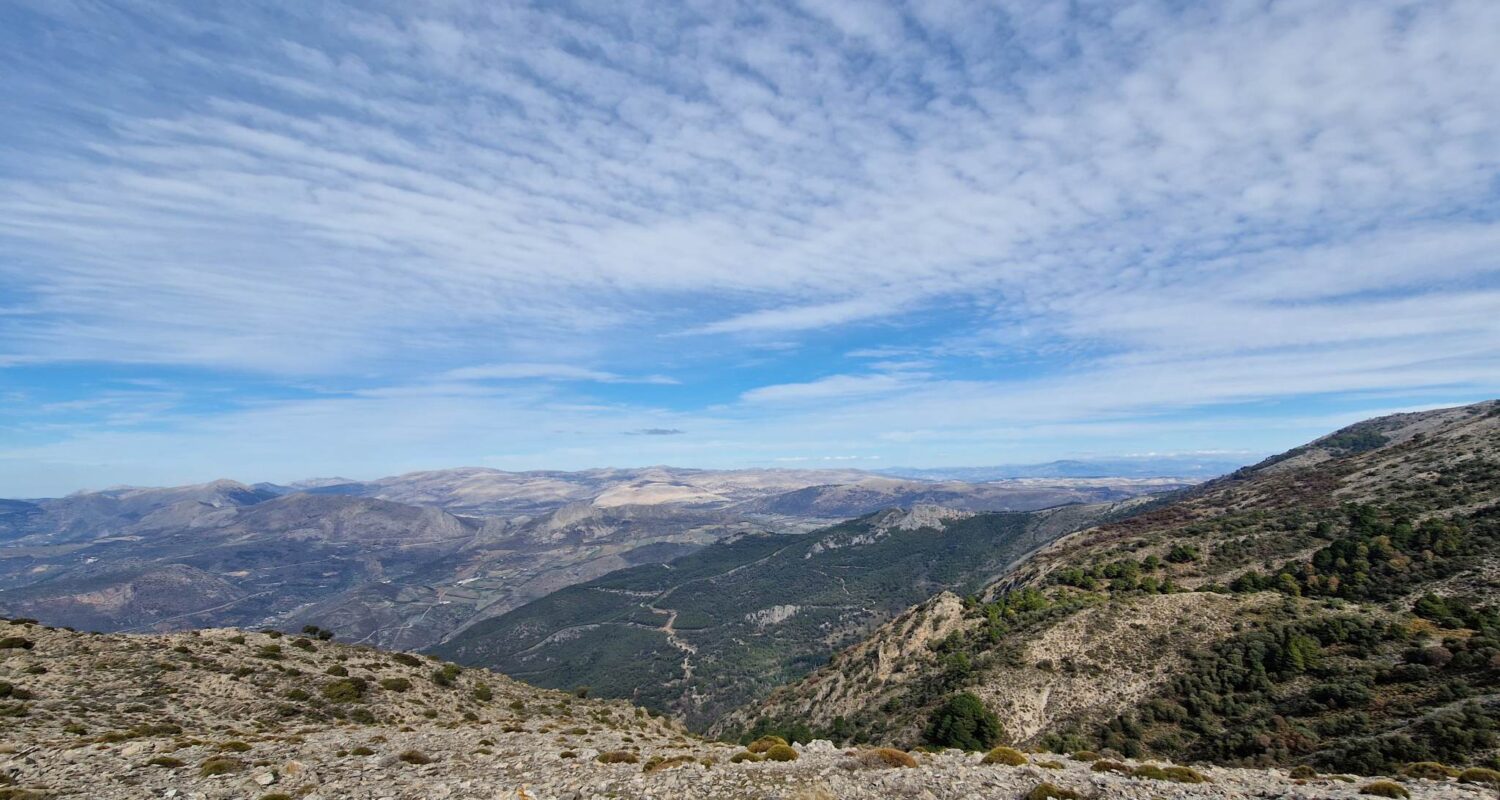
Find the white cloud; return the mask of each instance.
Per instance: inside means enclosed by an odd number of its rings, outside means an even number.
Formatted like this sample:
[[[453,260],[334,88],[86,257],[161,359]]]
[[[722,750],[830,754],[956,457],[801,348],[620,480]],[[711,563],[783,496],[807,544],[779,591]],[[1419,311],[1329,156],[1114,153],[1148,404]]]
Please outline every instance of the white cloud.
[[[666,376],[656,375],[633,377],[566,364],[524,363],[504,363],[479,365],[454,369],[443,373],[440,377],[456,381],[539,379],[562,381],[582,381],[606,383],[629,383],[676,384],[676,380]]]

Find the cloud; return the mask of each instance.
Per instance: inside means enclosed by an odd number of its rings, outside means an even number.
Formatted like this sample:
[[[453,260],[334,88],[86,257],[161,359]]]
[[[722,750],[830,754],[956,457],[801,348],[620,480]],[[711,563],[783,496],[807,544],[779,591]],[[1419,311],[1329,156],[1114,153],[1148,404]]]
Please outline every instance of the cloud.
[[[623,383],[676,384],[676,380],[666,376],[656,375],[637,377],[629,377],[603,371],[562,364],[521,363],[479,365],[455,369],[443,373],[440,377],[456,381],[509,380],[536,379],[562,381],[585,381],[605,383]]]
[[[887,461],[997,460],[1005,448],[1086,436],[1134,450],[1204,446],[1273,449],[1250,437],[1310,433],[1308,420],[1408,404],[1476,399],[1499,391],[1500,67],[1492,53],[1500,6],[1486,0],[1354,0],[1269,4],[1111,0],[1094,5],[810,0],[804,3],[601,5],[576,10],[460,2],[424,7],[325,2],[286,12],[165,2],[138,16],[89,5],[27,4],[0,9],[7,89],[0,101],[0,248],[0,369],[33,400],[8,411],[0,432],[30,459],[98,465],[109,452],[144,470],[158,452],[220,452],[217,475],[238,462],[279,469],[238,424],[286,424],[309,440],[377,459],[428,463],[401,432],[420,428],[446,459],[496,454],[521,466],[637,459],[702,463],[796,452],[858,452],[857,443],[885,442]],[[100,375],[165,381],[166,399],[105,399]],[[1135,441],[1177,430],[1221,438],[1199,442]],[[620,432],[658,427],[695,435],[622,439]],[[356,436],[390,424],[384,447],[365,449]]]
[[[687,432],[674,428],[644,428],[632,431],[626,431],[627,435],[656,436],[669,436],[682,435]]]

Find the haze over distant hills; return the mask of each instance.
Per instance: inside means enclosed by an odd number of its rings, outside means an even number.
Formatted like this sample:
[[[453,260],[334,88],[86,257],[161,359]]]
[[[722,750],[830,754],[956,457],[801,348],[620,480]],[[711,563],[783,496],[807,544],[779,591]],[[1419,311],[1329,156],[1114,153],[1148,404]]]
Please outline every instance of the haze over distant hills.
[[[976,482],[903,479],[852,470],[713,470],[650,468],[517,472],[478,468],[427,471],[368,481],[322,478],[288,484],[243,484],[228,480],[171,488],[118,487],[59,498],[0,503],[0,610],[91,630],[173,629],[219,625],[296,625],[308,621],[336,628],[349,640],[409,648],[432,645],[473,623],[565,587],[621,568],[670,560],[717,541],[744,535],[799,533],[881,509],[929,503],[966,511],[1034,509],[1070,503],[1110,502],[1187,485],[1177,478]]]
[[[1158,477],[1167,476],[1204,480],[1228,473],[1257,460],[1258,456],[1248,454],[1200,454],[1158,455],[1071,459],[1029,464],[935,468],[897,467],[874,470],[881,474],[930,480],[953,480],[973,482],[1026,478]]]

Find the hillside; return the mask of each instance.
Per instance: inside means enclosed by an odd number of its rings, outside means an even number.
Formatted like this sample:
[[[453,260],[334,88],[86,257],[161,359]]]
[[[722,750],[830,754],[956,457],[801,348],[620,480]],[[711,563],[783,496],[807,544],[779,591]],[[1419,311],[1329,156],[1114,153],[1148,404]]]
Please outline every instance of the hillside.
[[[1062,537],[1022,565],[966,598],[944,593],[918,605],[807,678],[731,715],[714,730],[775,729],[809,731],[848,741],[922,742],[939,705],[958,693],[972,693],[999,716],[1010,741],[1067,749],[1111,748],[1133,756],[1378,772],[1419,760],[1496,764],[1500,729],[1500,402],[1386,417],[1360,423],[1125,518]]]
[[[602,701],[526,686],[499,675],[400,653],[325,641],[320,634],[288,635],[220,629],[165,635],[81,634],[18,620],[0,624],[0,796],[10,800],[180,798],[207,800],[338,800],[342,798],[579,800],[595,797],[714,798],[718,800],[861,800],[896,796],[959,800],[975,797],[1020,797],[1046,786],[1078,796],[1207,798],[1267,796],[1358,798],[1361,785],[1333,776],[1294,779],[1281,772],[1204,767],[1192,771],[1126,762],[1098,765],[1046,755],[1020,756],[1020,765],[982,764],[979,755],[952,751],[936,754],[837,748],[825,741],[751,755],[738,746],[701,740],[675,724],[618,701]],[[1479,800],[1492,794],[1487,784],[1402,780],[1416,800]]]
[[[0,612],[94,630],[177,630],[206,626],[329,625],[355,641],[410,649],[434,644],[475,623],[557,590],[625,567],[666,561],[732,535],[800,533],[878,509],[935,497],[967,509],[1029,509],[1057,503],[1118,499],[1186,485],[1177,480],[1141,479],[974,484],[899,481],[855,471],[781,470],[712,471],[654,467],[645,469],[515,473],[473,467],[415,473],[366,482],[321,478],[285,486],[227,481],[171,488],[124,487],[58,498],[0,503]]]
[[[564,688],[585,684],[604,696],[621,697],[684,717],[693,727],[709,725],[722,713],[822,664],[833,652],[920,599],[945,589],[976,589],[1033,550],[1122,508],[1122,504],[1098,504],[1041,511],[975,514],[930,506],[882,512],[809,534],[774,537],[745,537],[722,543],[663,565],[640,566],[568,588],[471,627],[433,651],[457,662],[488,666],[539,685]]]

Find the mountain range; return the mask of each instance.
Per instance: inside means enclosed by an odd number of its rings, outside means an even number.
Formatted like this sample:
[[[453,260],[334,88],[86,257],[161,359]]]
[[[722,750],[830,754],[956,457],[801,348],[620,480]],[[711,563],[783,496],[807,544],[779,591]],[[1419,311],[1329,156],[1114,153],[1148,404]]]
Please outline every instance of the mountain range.
[[[710,471],[654,467],[641,469],[516,473],[476,467],[423,472],[370,481],[323,478],[286,485],[219,482],[171,488],[121,487],[51,499],[6,501],[0,505],[0,611],[92,630],[167,630],[220,625],[293,627],[310,622],[335,628],[353,641],[403,648],[432,646],[475,623],[567,586],[635,565],[667,561],[730,536],[799,533],[882,508],[935,502],[961,509],[1031,509],[1066,503],[1111,501],[1188,485],[1178,479],[1110,479],[969,483],[899,479],[855,471],[769,470]]]

